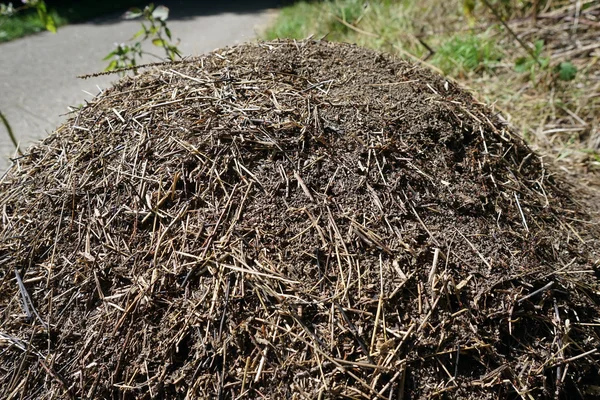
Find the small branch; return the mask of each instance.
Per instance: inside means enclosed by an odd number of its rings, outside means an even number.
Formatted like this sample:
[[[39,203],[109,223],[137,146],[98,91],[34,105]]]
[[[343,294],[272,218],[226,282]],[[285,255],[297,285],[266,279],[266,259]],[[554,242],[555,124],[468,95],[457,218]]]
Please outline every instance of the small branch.
[[[9,136],[19,155],[22,156],[23,154],[15,137],[11,127],[8,121],[1,111],[0,112],[0,119],[6,128]]]
[[[523,47],[539,66],[543,66],[537,56],[530,47],[525,44],[515,33],[502,18],[495,8],[492,7],[488,0],[481,0],[490,10],[494,15],[507,30],[515,39],[519,43],[521,47]]]
[[[528,299],[534,296],[539,293],[549,289],[553,286],[554,282],[549,282],[549,283],[542,287],[543,288],[538,289],[522,298],[519,301],[518,299],[518,303],[520,303],[527,299]]]
[[[514,192],[514,195],[519,212],[522,219],[522,223],[526,231],[529,232],[529,230],[524,213],[519,202],[518,197],[516,192]]]
[[[435,55],[436,52],[421,38],[419,36],[415,36],[415,37],[420,44],[425,48],[426,48],[428,52],[427,56],[422,60],[425,61],[426,61],[434,55]]]
[[[366,357],[368,361],[372,364],[376,364],[370,355],[369,351],[366,346],[359,334],[358,331],[345,312],[342,307],[338,303],[334,303],[336,307],[342,316],[349,328],[356,341],[359,345]]]
[[[360,29],[349,23],[345,21],[337,16],[335,16],[335,19],[342,24],[352,30],[356,31],[357,33],[364,34],[364,35],[376,38],[380,38],[380,36],[376,34]]]

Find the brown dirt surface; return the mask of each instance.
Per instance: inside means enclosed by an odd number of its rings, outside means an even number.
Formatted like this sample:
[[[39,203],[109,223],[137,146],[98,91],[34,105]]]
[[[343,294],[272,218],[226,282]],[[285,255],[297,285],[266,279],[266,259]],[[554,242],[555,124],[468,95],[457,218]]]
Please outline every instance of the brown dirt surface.
[[[177,398],[560,399],[593,398],[600,394],[599,217],[585,207],[579,187],[528,147],[486,107],[452,83],[413,64],[354,46],[317,41],[244,44],[178,63],[153,67],[134,77],[125,77],[80,110],[66,123],[17,161],[0,183],[1,232],[0,241],[0,398]]]

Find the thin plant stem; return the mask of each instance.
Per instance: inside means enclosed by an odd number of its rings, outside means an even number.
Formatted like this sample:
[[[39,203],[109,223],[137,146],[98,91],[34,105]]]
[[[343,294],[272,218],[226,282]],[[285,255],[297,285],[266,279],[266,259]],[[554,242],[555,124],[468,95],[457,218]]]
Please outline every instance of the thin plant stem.
[[[538,64],[541,68],[542,64],[537,56],[530,47],[525,44],[515,33],[508,25],[497,11],[496,9],[492,7],[490,3],[486,0],[482,0],[486,7],[490,9],[490,10],[494,15],[507,30],[515,39],[519,43],[522,48],[524,48],[537,64]]]
[[[15,137],[11,127],[7,119],[1,111],[0,112],[0,119],[6,128],[9,136],[19,155],[23,155],[23,154]]]

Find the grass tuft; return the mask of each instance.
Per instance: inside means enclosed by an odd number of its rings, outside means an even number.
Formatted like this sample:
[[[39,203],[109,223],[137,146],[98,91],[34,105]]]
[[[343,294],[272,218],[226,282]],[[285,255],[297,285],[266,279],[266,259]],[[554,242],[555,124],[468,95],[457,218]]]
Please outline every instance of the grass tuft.
[[[55,21],[56,27],[60,27],[71,23],[75,23],[85,21],[108,14],[127,10],[129,7],[147,4],[147,1],[135,0],[126,0],[117,2],[107,1],[86,0],[63,1],[54,8],[49,8],[48,13]],[[34,9],[30,9],[11,16],[0,16],[0,43],[9,41],[29,35],[44,31],[45,27]]]
[[[35,10],[31,10],[11,16],[0,16],[0,42],[4,42],[46,30],[44,23],[43,23]],[[68,23],[68,19],[62,16],[55,10],[50,10],[49,14],[54,20],[57,27],[63,26]]]
[[[493,67],[498,65],[504,55],[496,44],[487,34],[475,35],[460,34],[452,37],[442,43],[436,52],[431,61],[447,74],[458,76],[474,72],[480,72],[484,70],[491,71]]]
[[[418,61],[460,82],[484,102],[495,106],[532,146],[563,159],[565,147],[584,154],[589,166],[598,164],[594,154],[600,150],[600,91],[597,40],[600,35],[600,28],[595,25],[574,22],[570,16],[577,14],[580,21],[594,20],[597,7],[586,1],[579,10],[574,2],[565,0],[550,4],[509,0],[488,0],[491,9],[478,0],[465,10],[466,0],[435,1],[427,0],[420,2],[404,0],[330,0],[310,2],[299,2],[283,9],[278,18],[265,34],[265,39],[286,38],[302,39],[310,36],[355,44],[391,53],[400,57]]]
[[[303,39],[307,34],[310,25],[318,16],[317,8],[311,4],[303,1],[302,1],[290,6],[286,7],[281,10],[276,23],[269,27],[264,34],[266,40],[278,38]]]

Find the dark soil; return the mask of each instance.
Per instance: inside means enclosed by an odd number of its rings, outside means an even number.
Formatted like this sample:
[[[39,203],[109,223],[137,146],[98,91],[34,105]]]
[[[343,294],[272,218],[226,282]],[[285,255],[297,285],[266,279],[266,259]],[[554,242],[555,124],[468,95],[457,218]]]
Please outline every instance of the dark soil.
[[[251,44],[218,51],[197,59],[151,68],[135,77],[122,79],[15,163],[0,185],[2,228],[0,235],[0,371],[1,398],[218,398],[581,399],[599,396],[600,328],[598,219],[584,208],[578,189],[515,136],[492,112],[454,84],[416,65],[351,45],[309,41]]]

